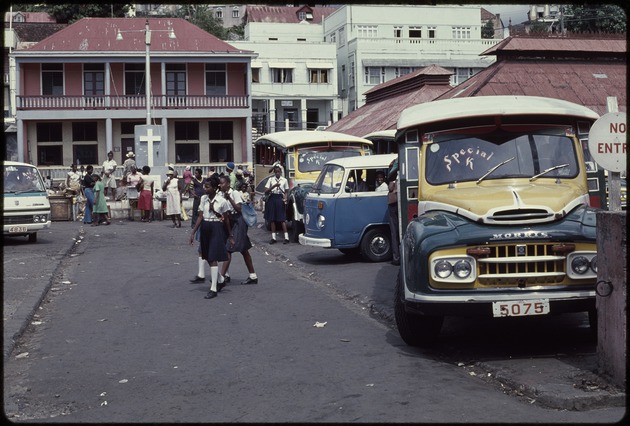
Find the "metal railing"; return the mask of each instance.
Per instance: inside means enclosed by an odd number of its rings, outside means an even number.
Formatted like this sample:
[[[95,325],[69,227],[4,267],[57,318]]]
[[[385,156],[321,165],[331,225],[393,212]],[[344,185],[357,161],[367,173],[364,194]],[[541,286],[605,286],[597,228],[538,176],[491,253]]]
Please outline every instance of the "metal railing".
[[[93,96],[16,96],[17,109],[22,110],[52,109],[146,109],[146,97],[142,95],[115,96],[111,95],[97,95]],[[247,96],[207,96],[203,95],[165,96],[152,96],[151,101],[151,108],[174,109],[208,109],[248,108],[249,100]]]

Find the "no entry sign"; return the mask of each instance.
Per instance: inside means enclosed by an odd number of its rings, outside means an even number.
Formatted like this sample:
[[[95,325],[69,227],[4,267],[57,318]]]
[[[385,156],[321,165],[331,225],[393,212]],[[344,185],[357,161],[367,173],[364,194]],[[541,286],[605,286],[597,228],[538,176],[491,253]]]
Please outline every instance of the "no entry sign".
[[[603,169],[614,172],[622,172],[626,170],[626,145],[627,122],[625,112],[616,112],[603,115],[594,123],[590,130],[589,135],[588,145],[590,153],[593,158]]]

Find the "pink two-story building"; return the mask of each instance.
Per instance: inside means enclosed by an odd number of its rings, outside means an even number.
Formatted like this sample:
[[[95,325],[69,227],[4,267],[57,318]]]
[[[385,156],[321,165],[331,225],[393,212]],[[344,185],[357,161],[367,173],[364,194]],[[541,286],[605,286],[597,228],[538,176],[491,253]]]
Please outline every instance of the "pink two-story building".
[[[250,89],[252,52],[238,49],[182,19],[166,18],[155,19],[133,18],[84,18],[27,49],[13,51],[16,67],[16,116],[18,160],[30,162],[44,169],[66,169],[72,163],[100,166],[111,150],[120,165],[128,152],[134,150],[134,133],[137,125],[162,125],[166,136],[164,157],[167,163],[178,165],[222,166],[228,161],[251,165],[252,111]],[[150,67],[150,94],[146,90],[146,68]]]

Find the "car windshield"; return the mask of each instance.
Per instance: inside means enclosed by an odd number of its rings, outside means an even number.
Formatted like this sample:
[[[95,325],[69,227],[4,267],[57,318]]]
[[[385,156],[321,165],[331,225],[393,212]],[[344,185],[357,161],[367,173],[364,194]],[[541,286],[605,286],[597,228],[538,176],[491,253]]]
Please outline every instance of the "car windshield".
[[[298,149],[297,156],[297,170],[301,173],[320,171],[326,162],[336,159],[361,155],[361,147],[345,147],[333,148],[308,148]]]
[[[44,184],[36,168],[28,166],[21,166],[5,165],[3,178],[4,186],[4,193],[40,192],[44,192],[45,188]]]
[[[341,188],[344,175],[344,168],[340,166],[332,164],[328,164],[323,168],[313,186],[310,192],[316,192],[320,194],[336,194]]]
[[[572,139],[558,129],[517,134],[513,133],[494,133],[487,135],[446,134],[436,135],[431,143],[427,146],[425,160],[426,178],[429,183],[435,185],[458,182],[473,181],[480,182],[493,179],[516,178],[540,179],[547,178],[572,178],[578,175],[577,157]]]

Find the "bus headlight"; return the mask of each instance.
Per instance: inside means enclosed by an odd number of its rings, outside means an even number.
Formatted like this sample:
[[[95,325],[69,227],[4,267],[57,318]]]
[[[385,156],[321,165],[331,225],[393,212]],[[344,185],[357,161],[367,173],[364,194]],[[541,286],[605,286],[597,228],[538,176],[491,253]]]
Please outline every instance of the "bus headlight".
[[[441,260],[435,264],[434,271],[435,271],[435,275],[443,279],[448,278],[451,274],[453,270],[452,266],[449,262],[445,260]]]
[[[572,271],[576,273],[581,275],[587,272],[589,268],[590,264],[589,260],[586,257],[582,256],[578,256],[573,258],[571,262],[571,267]]]
[[[476,262],[474,258],[466,255],[460,256],[454,255],[456,256],[435,256],[430,260],[431,268],[431,278],[435,281],[454,283],[460,283],[464,282],[468,283],[476,281]]]
[[[461,260],[457,262],[454,266],[454,271],[456,276],[463,279],[468,277],[471,274],[472,270],[472,266],[470,262],[466,259],[465,260]]]
[[[566,269],[568,277],[572,279],[578,279],[597,278],[597,257],[596,252],[581,251],[568,254],[566,262]]]

